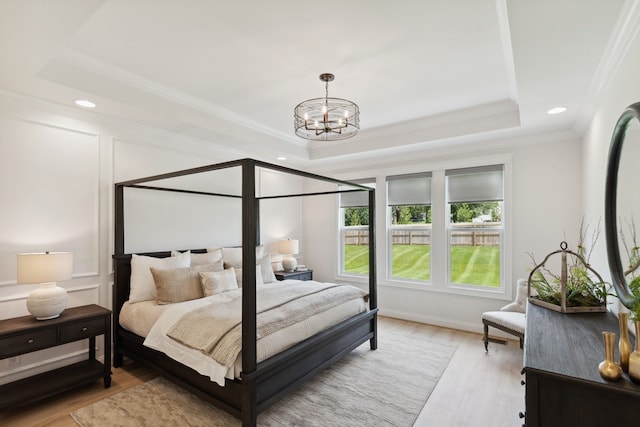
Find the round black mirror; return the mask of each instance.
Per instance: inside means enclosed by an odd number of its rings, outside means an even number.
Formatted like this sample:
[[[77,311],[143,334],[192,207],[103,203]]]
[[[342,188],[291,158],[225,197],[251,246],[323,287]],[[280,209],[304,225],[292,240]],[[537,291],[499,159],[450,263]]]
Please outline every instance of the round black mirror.
[[[627,131],[634,118],[640,121],[640,102],[631,105],[625,109],[619,118],[615,126],[610,144],[607,164],[605,188],[605,210],[604,217],[607,257],[613,286],[619,299],[627,308],[632,309],[639,299],[632,292],[627,281],[622,264],[620,248],[617,212],[618,200],[618,179],[623,145]]]

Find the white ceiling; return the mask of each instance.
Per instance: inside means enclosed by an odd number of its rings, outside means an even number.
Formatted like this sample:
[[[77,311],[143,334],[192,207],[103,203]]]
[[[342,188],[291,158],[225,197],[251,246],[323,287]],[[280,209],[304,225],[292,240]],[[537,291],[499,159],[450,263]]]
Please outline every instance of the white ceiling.
[[[582,133],[600,96],[636,29],[627,28],[639,15],[638,0],[375,0],[346,1],[262,0],[1,0],[0,5],[0,90],[69,105],[77,98],[89,98],[99,105],[91,113],[107,119],[122,119],[203,140],[236,153],[243,150],[267,161],[283,154],[296,164],[317,164],[409,152],[444,144],[481,144],[489,139],[555,132]],[[324,85],[317,77],[325,71],[337,75],[329,87],[329,95],[354,100],[361,108],[361,132],[353,138],[336,142],[312,142],[297,138],[293,131],[293,109],[300,101],[324,95]],[[558,105],[568,106],[567,113],[551,116],[545,110]]]

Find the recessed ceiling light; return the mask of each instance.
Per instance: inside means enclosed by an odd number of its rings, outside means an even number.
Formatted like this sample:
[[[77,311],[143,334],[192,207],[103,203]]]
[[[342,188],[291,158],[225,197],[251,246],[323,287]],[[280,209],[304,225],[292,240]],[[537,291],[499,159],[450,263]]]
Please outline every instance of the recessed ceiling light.
[[[547,113],[548,114],[552,115],[555,114],[563,113],[563,112],[567,111],[567,107],[561,106],[557,107],[555,107],[548,110]]]
[[[76,105],[81,106],[87,108],[95,108],[96,106],[96,104],[88,100],[77,100],[75,101],[74,101]]]
[[[287,159],[287,157],[281,156],[277,157],[277,160],[282,161],[288,160]]]

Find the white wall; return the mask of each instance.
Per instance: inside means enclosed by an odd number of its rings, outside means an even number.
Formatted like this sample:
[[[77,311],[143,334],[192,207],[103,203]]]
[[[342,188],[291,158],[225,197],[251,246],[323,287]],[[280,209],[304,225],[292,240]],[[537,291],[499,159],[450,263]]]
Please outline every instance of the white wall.
[[[583,139],[583,185],[585,211],[590,215],[604,217],[604,189],[609,146],[615,123],[625,108],[631,104],[640,101],[640,40],[638,34],[625,56],[626,59],[621,62],[603,94],[596,113]],[[622,185],[618,194],[619,201],[618,212],[621,220],[628,219],[629,215],[633,212],[636,223],[640,227],[640,200],[637,183],[639,175],[637,164],[640,140],[638,133],[638,123],[634,120],[633,127],[624,145],[619,180]],[[593,254],[592,265],[599,271],[604,272],[603,277],[608,281],[610,277],[607,260],[604,237]]]
[[[512,163],[511,216],[512,267],[509,279],[514,286],[516,278],[527,277],[532,265],[528,253],[533,253],[539,261],[549,252],[559,249],[560,242],[566,239],[575,245],[582,216],[581,151],[580,141],[576,139],[557,139],[552,134],[539,136],[540,143],[520,146],[507,150],[495,149],[452,156],[426,152],[399,166],[395,164],[380,164],[336,177],[346,179],[378,177],[391,174],[420,172],[440,168],[452,168],[469,166],[477,161],[510,158]],[[386,278],[384,221],[378,216],[377,226],[378,280],[380,314],[477,332],[481,330],[481,314],[485,311],[498,309],[506,303],[504,299],[472,297],[428,290],[424,287],[394,282],[390,283]],[[312,244],[305,256],[305,264],[314,270],[314,279],[344,281],[344,277],[337,277],[338,265],[338,244],[336,232],[338,221],[336,196],[324,196],[304,201],[305,239]],[[376,194],[378,214],[385,210],[385,189],[378,187]]]

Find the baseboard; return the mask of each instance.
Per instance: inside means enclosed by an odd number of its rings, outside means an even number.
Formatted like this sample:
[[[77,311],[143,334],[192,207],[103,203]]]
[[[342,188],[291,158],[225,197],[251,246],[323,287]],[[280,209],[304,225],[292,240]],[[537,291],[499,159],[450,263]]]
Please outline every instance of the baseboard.
[[[380,308],[379,315],[382,316],[422,323],[445,328],[453,329],[480,334],[484,333],[481,319],[479,319],[477,323],[462,322],[434,316],[429,316],[403,312],[399,311]],[[496,329],[492,329],[490,333],[493,336],[512,341],[516,341],[513,335],[510,335]]]

